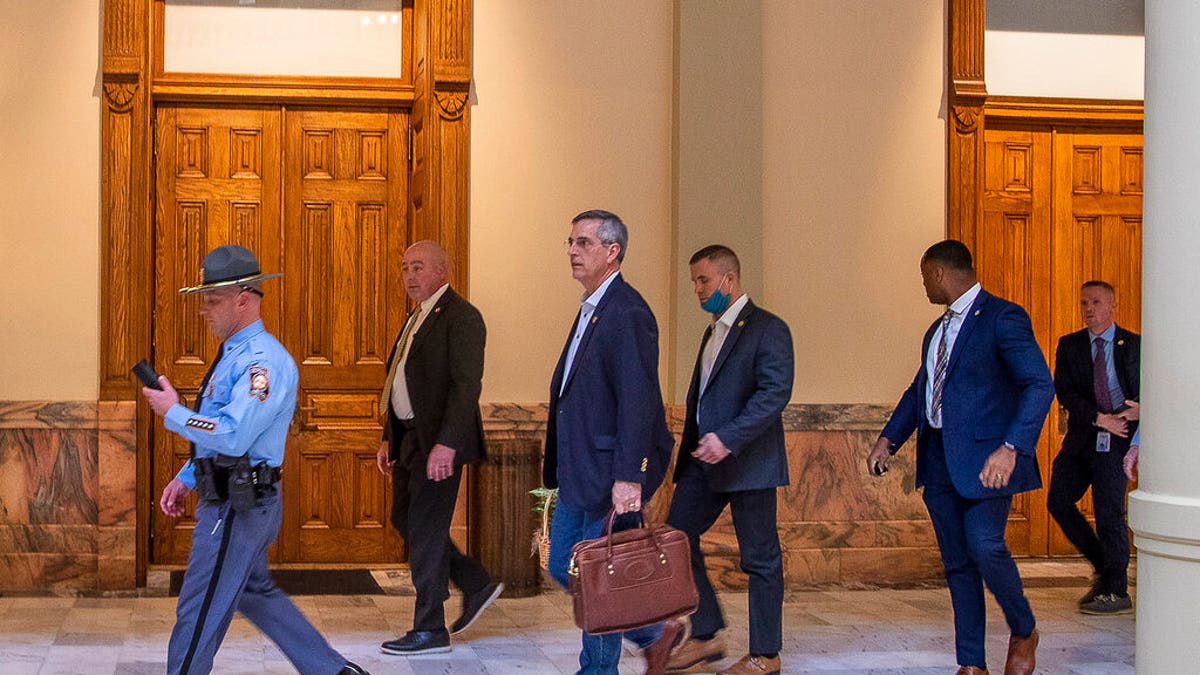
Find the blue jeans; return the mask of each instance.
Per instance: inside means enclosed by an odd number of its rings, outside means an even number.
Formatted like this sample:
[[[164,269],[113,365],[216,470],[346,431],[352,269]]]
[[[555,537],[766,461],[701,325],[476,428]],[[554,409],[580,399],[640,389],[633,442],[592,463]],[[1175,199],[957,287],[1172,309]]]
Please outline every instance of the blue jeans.
[[[572,548],[578,542],[599,537],[607,516],[607,511],[597,513],[582,510],[569,504],[560,497],[556,502],[551,526],[548,568],[551,575],[564,589],[568,588],[568,567]],[[630,640],[643,649],[659,639],[662,633],[662,623],[622,633],[595,635],[583,631],[578,675],[617,675],[623,637]],[[618,517],[614,530],[626,529],[637,522],[631,517]]]

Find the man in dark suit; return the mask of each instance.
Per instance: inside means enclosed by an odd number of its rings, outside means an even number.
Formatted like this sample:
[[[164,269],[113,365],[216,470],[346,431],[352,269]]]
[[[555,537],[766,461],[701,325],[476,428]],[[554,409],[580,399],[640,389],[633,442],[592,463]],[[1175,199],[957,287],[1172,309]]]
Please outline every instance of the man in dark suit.
[[[1068,410],[1068,426],[1061,450],[1053,462],[1047,508],[1069,540],[1093,564],[1095,576],[1091,590],[1079,600],[1081,613],[1112,615],[1132,612],[1132,602],[1127,591],[1127,569],[1130,553],[1125,517],[1126,477],[1122,463],[1130,446],[1130,436],[1139,418],[1140,368],[1140,336],[1114,324],[1115,292],[1111,285],[1103,281],[1087,281],[1080,289],[1080,306],[1086,328],[1060,337],[1056,352],[1054,381],[1059,403]],[[1096,524],[1094,531],[1076,506],[1090,485]]]
[[[464,631],[503,590],[503,584],[494,582],[479,562],[459,551],[450,538],[449,531],[464,466],[486,458],[479,403],[487,329],[478,310],[448,286],[448,259],[440,244],[423,240],[408,247],[403,259],[403,281],[408,295],[416,304],[393,348],[380,402],[381,414],[386,417],[383,440],[376,456],[379,470],[392,478],[393,496],[392,523],[405,541],[416,595],[413,629],[400,638],[383,643],[381,652],[402,655],[450,651],[450,635]],[[447,632],[443,607],[449,578],[463,592],[462,613]]]
[[[581,306],[552,377],[543,470],[544,485],[559,489],[550,535],[549,572],[565,589],[568,585],[568,563],[572,547],[580,541],[598,537],[610,508],[621,514],[638,512],[662,481],[674,442],[667,428],[658,375],[658,332],[654,315],[639,293],[622,278],[619,270],[629,243],[626,225],[613,213],[595,209],[575,216],[566,247],[573,276],[584,287]],[[663,673],[669,653],[684,624],[672,621],[623,634],[644,649],[648,673]],[[622,634],[595,635],[583,633],[579,673],[613,675],[618,672]],[[614,529],[626,528],[635,517],[618,518]]]
[[[1023,590],[1022,582],[1005,542],[1005,529],[1013,495],[1041,487],[1035,448],[1054,393],[1053,382],[1026,312],[1018,305],[987,293],[978,285],[969,250],[959,241],[947,240],[931,246],[922,257],[920,269],[928,300],[948,309],[925,333],[917,375],[902,397],[867,460],[868,469],[877,476],[886,472],[888,460],[915,430],[917,434],[916,486],[924,486],[923,495],[939,544],[954,611],[956,651],[960,675],[977,675],[988,672],[984,651],[986,619],[984,585],[991,591],[1004,613],[1011,634],[1004,675],[1026,675],[1033,672],[1038,638],[1035,620]]]
[[[726,246],[712,245],[695,252],[690,261],[690,276],[702,308],[714,317],[702,340],[687,397],[687,413],[674,474],[676,486],[667,522],[689,535],[693,573],[700,599],[698,610],[691,618],[691,637],[673,651],[668,670],[684,670],[700,663],[717,661],[725,657],[723,640],[718,633],[726,625],[706,570],[699,540],[729,504],[739,547],[741,568],[749,575],[749,654],[721,673],[732,675],[779,673],[782,636],[783,566],[777,527],[776,490],[789,482],[782,413],[790,399],[793,382],[794,362],[791,334],[783,320],[753,304],[740,286],[740,263],[735,253]]]

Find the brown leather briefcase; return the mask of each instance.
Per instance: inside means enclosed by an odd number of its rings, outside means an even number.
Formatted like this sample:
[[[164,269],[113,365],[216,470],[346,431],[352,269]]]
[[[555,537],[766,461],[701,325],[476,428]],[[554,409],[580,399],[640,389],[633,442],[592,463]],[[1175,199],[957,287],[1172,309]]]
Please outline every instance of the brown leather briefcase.
[[[643,521],[640,527],[604,535],[596,539],[581,541],[573,547],[568,571],[570,592],[573,598],[575,623],[587,633],[600,634],[626,631],[694,613],[698,605],[698,595],[691,572],[689,543],[684,533],[665,524],[648,525]],[[610,532],[616,512],[610,512],[606,532]]]

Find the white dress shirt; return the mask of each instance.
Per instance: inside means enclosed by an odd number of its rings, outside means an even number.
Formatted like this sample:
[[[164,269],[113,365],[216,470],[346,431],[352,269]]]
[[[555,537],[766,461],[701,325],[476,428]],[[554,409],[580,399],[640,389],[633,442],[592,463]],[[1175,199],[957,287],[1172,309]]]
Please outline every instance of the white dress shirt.
[[[416,335],[422,325],[449,286],[444,284],[428,298],[420,304],[421,309],[410,332],[402,354],[397,354],[398,364],[394,381],[391,391],[391,403],[393,411],[398,419],[405,420],[413,419],[414,414],[406,382],[405,369],[407,358]]]
[[[702,368],[699,393],[702,396],[707,387],[716,359],[732,326],[749,300],[748,295],[744,293],[719,316],[712,322],[712,333],[705,347],[702,359]]]
[[[573,333],[564,366],[559,394],[561,395],[563,391],[582,337],[595,310],[614,279],[619,275],[619,271],[615,271],[606,278],[593,294],[581,296],[581,305],[580,314]]]
[[[981,285],[976,283],[949,305],[949,309],[954,312],[947,327],[947,341],[946,352],[948,356],[953,353],[954,344],[965,319],[967,313],[981,291]],[[925,388],[925,416],[931,427],[936,428],[941,428],[942,422],[941,418],[935,420],[932,409],[933,383],[937,362],[937,354],[942,332],[942,325],[940,321],[938,327],[932,336],[925,359],[927,378]],[[945,389],[943,384],[943,399]]]

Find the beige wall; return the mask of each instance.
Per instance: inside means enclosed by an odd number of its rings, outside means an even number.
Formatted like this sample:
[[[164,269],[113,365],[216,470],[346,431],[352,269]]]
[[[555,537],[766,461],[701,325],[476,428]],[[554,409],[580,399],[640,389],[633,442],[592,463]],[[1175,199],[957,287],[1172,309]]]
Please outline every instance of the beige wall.
[[[550,376],[578,306],[581,286],[571,278],[564,245],[572,216],[588,208],[605,208],[619,214],[630,228],[630,246],[622,273],[643,294],[657,315],[661,333],[667,330],[671,236],[671,170],[672,4],[631,0],[608,2],[510,0],[474,3],[475,98],[471,110],[470,296],[483,313],[489,329],[483,400],[529,402],[547,400]]]
[[[0,0],[0,163],[0,278],[0,399],[94,400],[98,397],[99,287],[99,109],[98,86],[100,15],[98,0],[59,0],[40,2]]]
[[[764,0],[764,70],[763,141],[764,303],[790,323],[796,347],[796,380],[792,401],[808,403],[858,402],[893,403],[918,368],[920,336],[938,313],[924,298],[918,271],[919,256],[928,245],[945,236],[944,18],[942,0],[847,0],[843,2]]]
[[[677,403],[685,403],[700,341],[711,316],[699,308],[687,263],[693,253],[705,245],[719,243],[729,246],[740,256],[742,287],[757,301],[762,301],[763,277],[763,135],[762,118],[763,102],[762,21],[760,0],[723,3],[690,0],[678,3],[676,66],[677,96],[676,158],[677,200],[676,260],[670,269],[675,283],[672,343],[674,372],[664,374],[670,386],[666,396]]]

